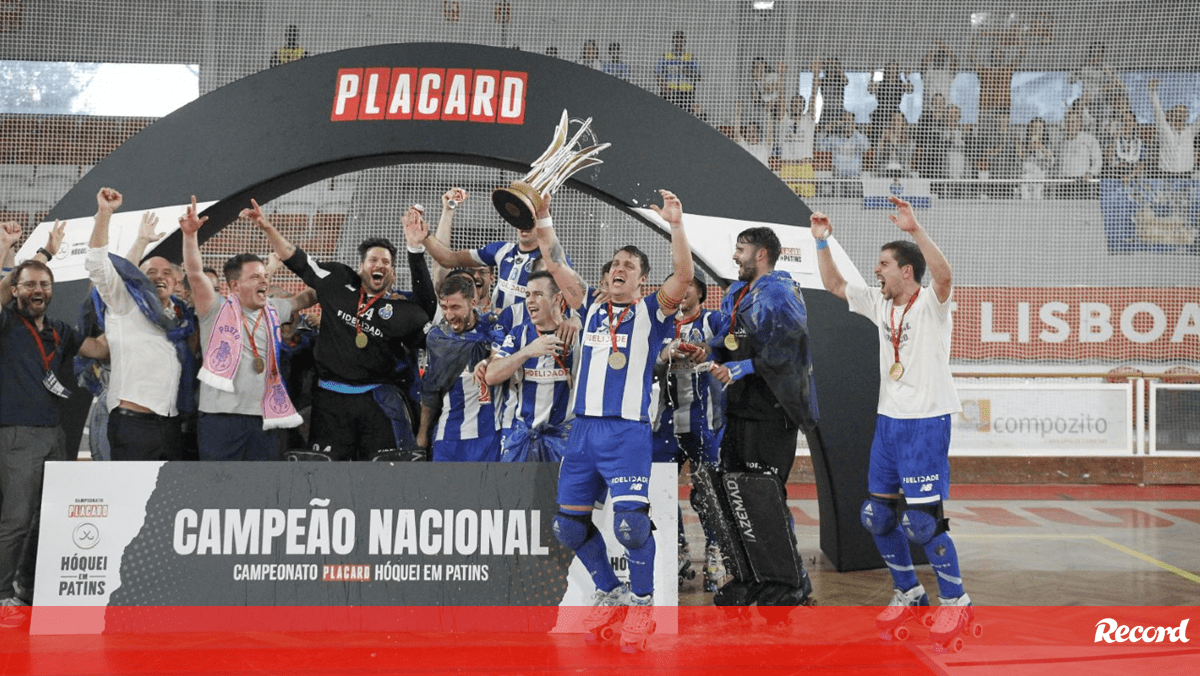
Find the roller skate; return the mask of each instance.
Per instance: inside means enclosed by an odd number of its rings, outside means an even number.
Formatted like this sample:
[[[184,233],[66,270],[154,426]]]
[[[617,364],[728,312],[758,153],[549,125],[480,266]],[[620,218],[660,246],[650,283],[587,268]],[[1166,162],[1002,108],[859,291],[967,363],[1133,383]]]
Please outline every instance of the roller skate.
[[[584,626],[588,633],[585,637],[585,641],[592,644],[611,640],[617,636],[618,626],[625,618],[630,601],[630,593],[627,586],[622,585],[609,592],[596,590],[593,595],[593,609],[583,621]]]
[[[965,644],[964,635],[968,634],[975,638],[981,637],[983,632],[982,625],[975,621],[973,608],[969,596],[965,593],[956,599],[939,598],[939,606],[933,615],[933,619],[929,632],[930,637],[933,642],[933,653],[960,652]]]
[[[620,639],[620,648],[622,652],[631,654],[644,651],[647,638],[656,630],[656,623],[654,617],[653,597],[648,595],[644,597],[632,595],[630,605],[625,616]]]
[[[696,571],[693,569],[690,554],[690,548],[686,539],[680,538],[679,542],[678,565],[678,576],[681,587],[686,580],[690,580],[696,578]]]
[[[813,588],[807,572],[802,570],[802,582],[800,586],[777,583],[765,583],[761,586],[757,598],[757,611],[767,622],[771,626],[783,628],[789,626],[790,620],[790,614],[797,606],[817,606],[817,600],[812,595]]]
[[[709,544],[706,548],[705,564],[704,571],[704,591],[709,593],[717,591],[720,581],[724,578],[726,573],[719,549],[716,544]]]
[[[920,608],[929,606],[929,598],[922,585],[919,584],[905,592],[895,588],[894,594],[888,605],[876,618],[876,625],[879,631],[879,639],[905,641],[911,636],[911,631],[907,625],[910,620],[923,620],[932,616]]]

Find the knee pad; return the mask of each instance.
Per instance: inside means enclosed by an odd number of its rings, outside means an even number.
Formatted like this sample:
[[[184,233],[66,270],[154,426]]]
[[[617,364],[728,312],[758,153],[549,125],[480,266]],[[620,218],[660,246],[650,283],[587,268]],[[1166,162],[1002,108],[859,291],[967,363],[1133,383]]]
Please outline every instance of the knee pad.
[[[948,519],[943,518],[943,508],[941,502],[933,504],[910,505],[905,511],[901,521],[901,525],[909,540],[914,543],[923,546],[927,544],[940,534],[949,530]]]
[[[634,550],[643,548],[651,538],[652,524],[648,514],[649,509],[647,505],[628,506],[622,502],[616,502],[614,506],[613,528],[619,542],[628,549]]]
[[[591,514],[577,514],[560,511],[555,516],[552,528],[555,536],[561,543],[572,551],[576,551],[586,543],[591,536],[599,531],[592,522]]]
[[[897,517],[896,508],[899,500],[872,496],[861,505],[860,517],[863,527],[873,535],[886,535],[892,532],[897,526]]]

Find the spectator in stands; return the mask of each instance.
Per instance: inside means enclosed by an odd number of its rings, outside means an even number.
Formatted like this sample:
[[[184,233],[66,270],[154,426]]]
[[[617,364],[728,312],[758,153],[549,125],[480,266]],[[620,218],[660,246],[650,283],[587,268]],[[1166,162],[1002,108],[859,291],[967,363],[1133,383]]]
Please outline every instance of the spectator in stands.
[[[857,130],[853,113],[843,111],[841,124],[835,129],[834,133],[818,142],[818,149],[832,154],[833,173],[841,188],[838,192],[843,196],[854,196],[861,188],[848,181],[861,177],[863,158],[870,149],[870,143],[866,136]]]
[[[971,50],[971,57],[979,79],[979,132],[986,136],[992,136],[999,132],[999,118],[1008,118],[1011,114],[1011,87],[1012,77],[1016,69],[1024,59],[1025,49],[1024,43],[1019,36],[1016,40],[1018,47],[1016,53],[1006,54],[1002,44],[1013,41],[1004,35],[998,39],[989,32],[980,32],[974,39]],[[984,60],[979,53],[989,46],[984,44],[984,40],[990,38],[997,39],[990,47],[988,60]]]
[[[232,256],[223,266],[230,293],[223,299],[214,290],[204,273],[197,233],[207,217],[199,218],[194,197],[191,205],[179,220],[184,259],[189,279],[195,291],[195,306],[201,326],[200,336],[204,357],[200,372],[198,439],[198,459],[212,461],[239,460],[278,460],[281,442],[278,430],[296,427],[303,423],[285,388],[280,361],[280,323],[290,320],[294,311],[315,304],[315,293],[311,288],[289,299],[268,297],[269,280],[262,260],[254,254],[245,253]]]
[[[277,66],[304,58],[308,56],[307,51],[299,45],[299,28],[295,25],[289,25],[285,34],[285,45],[276,49],[271,58],[270,63],[271,68]]]
[[[845,91],[848,85],[848,80],[838,59],[834,58],[825,58],[823,62],[824,70],[820,85],[820,92],[823,99],[823,107],[817,130],[823,133],[841,129],[843,117]]]
[[[1179,177],[1190,175],[1195,168],[1195,145],[1197,130],[1200,126],[1200,116],[1189,125],[1187,121],[1189,109],[1183,104],[1177,104],[1164,113],[1158,93],[1158,79],[1154,78],[1149,83],[1149,95],[1154,112],[1158,141],[1158,170],[1165,177]]]
[[[1136,118],[1132,112],[1127,111],[1122,114],[1120,126],[1109,142],[1105,149],[1104,168],[1103,173],[1106,177],[1119,178],[1127,181],[1140,175],[1144,169],[1143,158],[1143,143],[1137,132]]]
[[[671,50],[667,51],[657,62],[655,72],[657,83],[662,97],[693,114],[697,113],[695,94],[696,86],[701,78],[701,73],[694,55],[686,49],[684,31],[678,30],[673,33]]]
[[[811,180],[814,176],[813,161],[816,123],[815,118],[817,83],[821,65],[818,60],[812,64],[812,86],[807,105],[805,99],[798,94],[791,98],[788,113],[781,121],[777,128],[780,153],[780,176],[793,191],[804,196],[811,197],[815,195],[815,187]]]
[[[879,147],[885,130],[894,126],[894,115],[900,112],[901,101],[904,95],[913,91],[913,84],[905,79],[897,61],[890,61],[884,69],[882,79],[878,81],[872,80],[868,87],[868,92],[876,98],[877,105],[871,115],[871,124],[868,129],[868,137],[874,147]]]
[[[36,552],[37,516],[41,506],[42,483],[45,461],[69,460],[60,407],[71,393],[57,378],[64,364],[69,365],[76,353],[101,360],[109,355],[104,338],[85,337],[67,323],[45,316],[53,295],[54,275],[47,265],[62,244],[66,223],[58,221],[44,246],[30,259],[18,265],[0,281],[0,415],[0,523],[0,615],[0,626],[18,627],[27,617],[19,608],[32,603],[32,552]],[[7,269],[13,261],[14,249],[21,238],[21,226],[13,221],[0,224],[0,255]]]
[[[260,206],[252,200],[252,208],[241,211],[240,217],[254,222],[287,267],[315,290],[321,308],[320,335],[315,352],[319,381],[313,396],[310,451],[291,455],[298,459],[327,460],[423,459],[416,451],[415,436],[407,407],[396,384],[398,370],[424,342],[424,330],[436,301],[417,231],[423,220],[421,212],[413,206],[404,215],[404,228],[415,301],[388,299],[395,273],[393,265],[395,247],[385,238],[369,238],[359,245],[360,264],[357,270],[339,263],[315,261],[302,249],[288,241],[265,216]]]
[[[1103,158],[1100,146],[1094,136],[1082,130],[1082,115],[1078,112],[1068,112],[1064,121],[1064,140],[1057,154],[1059,158],[1059,177],[1087,181],[1099,177],[1103,168]],[[1075,185],[1066,187],[1064,194],[1069,198],[1084,199],[1093,195],[1095,191],[1091,186]]]
[[[928,111],[934,104],[934,99],[940,95],[944,104],[951,100],[951,91],[953,82],[957,74],[958,63],[956,54],[944,43],[939,39],[934,39],[934,48],[926,53],[921,62],[921,73],[923,94],[922,111]]]
[[[749,98],[751,106],[751,119],[765,126],[769,118],[782,108],[783,80],[786,74],[786,65],[780,61],[775,68],[771,68],[763,56],[757,56],[752,60]]]
[[[914,134],[916,147],[916,165],[921,178],[937,179],[946,177],[946,155],[950,146],[951,129],[947,122],[948,112],[944,99],[941,94],[936,94],[923,110]]]
[[[977,167],[981,172],[986,171],[990,184],[984,186],[984,194],[991,198],[1012,199],[1015,193],[1015,184],[1001,182],[1017,178],[1020,170],[1020,150],[1021,140],[1006,118],[1002,117],[999,121],[998,134],[985,140],[986,146],[977,162]]]
[[[594,39],[587,39],[583,45],[582,52],[579,64],[595,70],[601,70],[601,63],[599,59],[599,53],[597,44]]]
[[[608,44],[609,61],[603,63],[602,69],[604,73],[620,79],[627,82],[631,82],[631,74],[629,65],[622,60],[621,51],[621,47],[619,42],[613,42]]]
[[[734,141],[752,155],[765,166],[770,167],[770,160],[774,143],[774,123],[769,117],[766,121],[767,131],[766,137],[764,140],[761,126],[756,122],[743,123],[742,117],[744,108],[741,102],[735,102]]]
[[[1112,65],[1102,63],[1105,50],[1104,43],[1097,41],[1089,45],[1085,64],[1069,73],[1069,85],[1080,81],[1082,90],[1078,102],[1085,108],[1084,117],[1084,129],[1093,133],[1104,146],[1111,140],[1111,126],[1114,121],[1119,123],[1118,112],[1114,103],[1126,95],[1125,88]]]
[[[887,177],[906,177],[910,169],[912,157],[915,147],[914,139],[908,128],[907,122],[903,114],[897,110],[892,113],[891,123],[881,134],[878,150],[875,156],[879,175]]]
[[[1044,180],[1048,178],[1055,164],[1055,157],[1047,145],[1044,120],[1040,117],[1032,119],[1027,126],[1024,140],[1018,148],[1018,153],[1021,163],[1021,178],[1026,180],[1020,184],[1021,199],[1043,199],[1045,184]]]
[[[194,391],[195,365],[193,343],[197,325],[194,313],[174,295],[175,281],[170,262],[157,256],[147,259],[139,270],[124,259],[108,253],[109,223],[113,214],[123,203],[122,194],[110,188],[102,188],[97,195],[98,208],[84,265],[104,304],[104,322],[110,342],[112,369],[107,401],[110,412],[108,435],[113,460],[177,460],[183,456],[181,415],[195,411]]]

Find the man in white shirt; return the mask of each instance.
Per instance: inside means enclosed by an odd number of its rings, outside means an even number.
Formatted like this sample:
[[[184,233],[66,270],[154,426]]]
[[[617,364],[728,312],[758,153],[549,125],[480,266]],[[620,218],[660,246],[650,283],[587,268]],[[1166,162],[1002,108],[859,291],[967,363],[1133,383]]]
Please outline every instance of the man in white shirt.
[[[1161,173],[1171,176],[1190,174],[1195,169],[1195,138],[1197,130],[1200,126],[1200,117],[1187,125],[1188,108],[1180,103],[1164,113],[1158,94],[1158,81],[1156,77],[1149,82],[1150,99],[1153,107],[1158,138],[1159,157],[1158,166]]]
[[[1094,136],[1082,129],[1083,125],[1082,116],[1078,111],[1072,111],[1067,113],[1064,123],[1065,138],[1059,150],[1059,177],[1077,179],[1085,182],[1099,177],[1103,167],[1103,157],[1099,142]],[[1063,188],[1064,196],[1075,199],[1083,199],[1094,198],[1096,193],[1093,186],[1082,183],[1077,185],[1070,185]]]
[[[950,369],[952,270],[945,256],[916,220],[910,204],[891,195],[897,214],[888,217],[913,239],[896,241],[883,245],[874,273],[881,284],[878,293],[864,285],[848,283],[838,269],[826,241],[833,231],[828,216],[818,211],[811,216],[811,232],[817,240],[818,264],[823,284],[830,293],[849,302],[850,310],[870,318],[881,333],[879,359],[881,380],[876,427],[871,452],[868,479],[869,498],[862,505],[861,521],[873,538],[894,579],[895,593],[889,606],[877,618],[878,629],[889,632],[917,614],[917,607],[929,605],[928,597],[915,576],[908,541],[923,547],[937,576],[940,604],[929,634],[941,646],[965,630],[973,615],[970,598],[964,590],[956,551],[942,507],[948,495],[951,416],[961,410]],[[933,281],[929,287],[920,286],[927,265]],[[902,492],[907,507],[901,513],[898,508]]]
[[[191,348],[187,345],[196,328],[195,318],[181,301],[173,298],[175,280],[170,262],[160,257],[152,257],[142,264],[140,274],[123,260],[108,254],[109,224],[112,215],[123,203],[122,194],[110,188],[102,188],[97,195],[98,208],[85,262],[89,275],[105,305],[105,330],[110,346],[112,370],[107,399],[110,416],[108,432],[113,460],[173,460],[182,458],[179,399],[181,391],[191,391],[190,380],[194,375],[194,364],[187,363]],[[179,387],[185,369],[189,371],[185,388]],[[183,406],[195,408],[193,401]]]

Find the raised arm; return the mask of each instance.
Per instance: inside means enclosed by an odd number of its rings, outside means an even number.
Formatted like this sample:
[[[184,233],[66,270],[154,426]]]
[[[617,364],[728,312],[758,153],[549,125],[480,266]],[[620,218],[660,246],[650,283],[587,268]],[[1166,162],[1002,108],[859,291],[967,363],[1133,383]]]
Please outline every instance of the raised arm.
[[[243,209],[239,214],[239,218],[251,220],[265,235],[270,246],[283,262],[287,261],[295,254],[296,246],[285,238],[268,220],[256,200],[251,199],[251,209]]]
[[[109,238],[109,225],[112,214],[123,204],[123,197],[119,192],[110,188],[101,188],[97,195],[97,203],[98,209],[95,217],[93,229],[89,241],[89,247],[95,249],[107,246]]]
[[[651,209],[670,224],[671,234],[671,247],[673,274],[660,288],[659,293],[660,306],[665,313],[675,312],[687,289],[694,279],[694,266],[683,223],[683,215],[681,202],[675,194],[666,190],[658,191],[663,199],[663,206],[650,205]]]
[[[192,293],[193,300],[197,313],[202,316],[209,314],[217,301],[217,295],[210,281],[203,270],[203,263],[198,242],[198,230],[207,221],[207,217],[198,217],[196,198],[194,194],[186,211],[178,220],[182,238],[183,264]]]
[[[952,269],[941,250],[917,221],[910,203],[891,195],[888,201],[897,208],[897,213],[888,215],[890,220],[902,230],[910,234],[924,256],[932,281],[931,285],[939,301],[944,304],[949,298],[952,288]]]
[[[148,211],[143,214],[136,239],[124,258],[136,265],[139,265],[148,245],[163,238],[166,233],[155,233],[159,218],[152,212]]]
[[[828,247],[827,240],[832,234],[832,227],[829,217],[821,212],[813,212],[810,217],[810,232],[817,242],[817,254],[819,271],[823,285],[827,291],[842,300],[846,300],[846,288],[847,282],[840,272]]]
[[[413,300],[431,317],[436,313],[437,299],[434,282],[431,278],[429,269],[425,261],[424,255],[427,249],[421,242],[427,239],[429,229],[423,217],[423,212],[414,204],[403,217],[403,223],[408,253],[407,257],[413,286]]]
[[[550,195],[545,195],[542,206],[536,213],[537,222],[536,227],[537,240],[548,272],[550,272],[569,307],[577,309],[583,306],[587,292],[586,287],[568,263],[564,248],[557,237],[549,211]]]
[[[3,250],[3,263],[4,273],[0,282],[0,305],[6,305],[12,300],[12,270],[15,265],[15,251],[22,234],[21,227],[18,223],[12,221],[0,223],[0,246]]]
[[[463,188],[453,187],[442,194],[442,209],[436,231],[431,239],[435,240],[436,244],[425,242],[426,248],[434,258],[435,263],[432,273],[432,277],[435,288],[440,286],[452,267],[470,267],[475,264],[473,260],[456,265],[447,266],[441,263],[438,257],[440,255],[447,260],[452,257],[456,260],[464,260],[457,254],[464,254],[470,259],[470,251],[456,252],[451,249],[452,235],[452,225],[456,208],[470,196]],[[442,245],[439,249],[439,253],[435,255],[433,250],[438,244]]]

